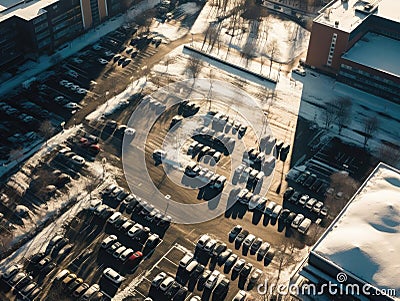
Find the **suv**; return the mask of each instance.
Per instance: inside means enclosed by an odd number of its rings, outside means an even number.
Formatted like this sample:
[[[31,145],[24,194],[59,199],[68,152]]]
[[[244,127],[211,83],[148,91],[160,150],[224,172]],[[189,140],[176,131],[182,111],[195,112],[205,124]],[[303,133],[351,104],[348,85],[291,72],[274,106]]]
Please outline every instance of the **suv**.
[[[249,234],[246,238],[243,243],[243,247],[247,249],[249,249],[252,244],[255,240],[256,238],[253,234]]]
[[[182,259],[181,259],[179,263],[179,267],[184,268],[186,268],[191,261],[193,260],[194,256],[192,253],[188,252],[189,253],[186,253]]]

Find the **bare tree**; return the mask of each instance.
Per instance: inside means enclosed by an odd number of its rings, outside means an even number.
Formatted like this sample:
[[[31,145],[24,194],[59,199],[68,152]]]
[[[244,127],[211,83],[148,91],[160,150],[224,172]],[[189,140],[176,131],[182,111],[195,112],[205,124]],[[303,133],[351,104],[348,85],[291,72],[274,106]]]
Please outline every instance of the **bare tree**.
[[[55,130],[51,121],[47,120],[43,121],[39,128],[39,133],[43,136],[46,141],[46,147],[47,145],[47,140],[54,134],[54,130]]]
[[[201,71],[202,67],[203,67],[202,62],[198,57],[193,57],[193,56],[189,58],[187,63],[186,65],[186,69],[189,74],[190,74],[195,80]]]
[[[377,117],[376,116],[372,116],[374,117],[371,117],[364,119],[364,147],[366,147],[368,142],[371,138],[374,133],[379,129],[379,121]]]
[[[324,123],[325,128],[329,128],[332,124],[337,118],[337,112],[338,110],[334,102],[332,101],[325,103],[324,109],[323,113]]]
[[[268,78],[269,77],[271,76],[272,66],[273,61],[275,60],[278,55],[280,55],[280,51],[278,47],[277,41],[275,40],[273,40],[269,46],[267,50],[270,56],[270,65]]]
[[[327,195],[325,203],[330,210],[330,214],[333,218],[340,212],[357,190],[359,188],[360,184],[346,172],[338,172],[333,174],[330,178],[330,185],[333,189],[333,193]]]
[[[337,120],[339,131],[339,135],[340,135],[343,128],[348,125],[351,121],[351,115],[352,103],[350,98],[348,97],[342,97],[338,100],[337,104],[337,108],[336,112],[337,116]]]
[[[145,32],[149,32],[150,31],[150,27],[152,23],[152,20],[155,15],[155,10],[151,9],[152,10],[148,10],[136,16],[135,21],[135,23],[141,27],[145,28]]]
[[[378,151],[380,161],[381,160],[386,163],[390,165],[397,166],[400,162],[400,147],[396,145],[384,143],[382,143]]]

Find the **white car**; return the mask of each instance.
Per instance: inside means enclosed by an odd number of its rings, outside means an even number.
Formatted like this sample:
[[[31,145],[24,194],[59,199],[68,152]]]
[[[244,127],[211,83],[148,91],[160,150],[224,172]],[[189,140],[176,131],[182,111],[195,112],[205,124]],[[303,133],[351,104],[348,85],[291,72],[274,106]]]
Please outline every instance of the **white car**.
[[[203,234],[199,239],[196,246],[198,248],[203,249],[206,244],[210,239],[210,236],[206,234]]]
[[[79,94],[87,94],[88,92],[88,90],[83,88],[80,88],[75,91]]]
[[[62,80],[58,83],[62,86],[64,86],[70,82],[64,79]]]
[[[60,95],[61,96],[56,96],[54,99],[54,100],[56,103],[60,103],[64,102],[65,98],[64,96]]]
[[[89,209],[90,211],[94,211],[96,208],[102,204],[102,201],[101,200],[97,198],[94,198],[90,200],[90,204]]]
[[[85,159],[82,157],[78,155],[74,155],[71,159],[72,159],[72,162],[80,166],[86,165],[85,164]]]
[[[292,228],[297,229],[301,223],[304,219],[305,218],[304,215],[300,214],[298,214],[292,222],[291,225]]]
[[[102,58],[99,58],[98,61],[100,64],[106,65],[108,62],[108,61]]]
[[[302,68],[297,68],[293,70],[293,72],[299,75],[304,77],[305,75],[306,77],[306,71]]]
[[[129,237],[133,237],[137,235],[143,228],[144,227],[140,224],[136,224],[128,231],[128,235]]]
[[[102,241],[101,246],[101,247],[105,249],[109,247],[112,244],[117,241],[117,236],[115,235],[110,235]]]
[[[106,268],[103,273],[104,276],[116,284],[120,284],[124,279],[125,281],[125,277],[121,276],[121,275],[111,268]]]
[[[231,300],[234,301],[244,301],[246,299],[247,293],[245,291],[241,290],[235,295],[235,297]]]
[[[80,109],[81,107],[80,105],[74,102],[70,102],[66,104],[65,103],[64,108],[71,109]]]

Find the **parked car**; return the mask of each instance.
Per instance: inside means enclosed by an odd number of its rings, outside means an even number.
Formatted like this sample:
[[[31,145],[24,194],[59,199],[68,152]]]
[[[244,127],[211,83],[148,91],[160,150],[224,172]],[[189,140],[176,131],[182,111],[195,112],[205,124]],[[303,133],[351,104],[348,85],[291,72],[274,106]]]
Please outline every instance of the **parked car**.
[[[126,278],[122,276],[113,269],[109,267],[110,268],[106,268],[103,273],[104,276],[116,284],[119,284]]]
[[[301,222],[299,226],[298,227],[298,231],[302,234],[306,235],[308,231],[310,226],[311,226],[311,222],[312,223],[310,219],[306,218],[304,218]]]
[[[261,246],[263,242],[261,238],[256,238],[251,245],[250,250],[250,254],[255,254]]]
[[[161,272],[152,280],[151,285],[153,287],[158,288],[160,285],[164,280],[167,276],[168,275],[164,272]]]
[[[228,235],[229,237],[229,241],[231,242],[235,240],[235,239],[242,230],[243,229],[241,225],[238,225],[234,226],[231,230]]]
[[[293,221],[292,220],[291,226],[292,228],[297,229],[301,223],[304,219],[304,215],[300,214],[297,214],[297,215]]]

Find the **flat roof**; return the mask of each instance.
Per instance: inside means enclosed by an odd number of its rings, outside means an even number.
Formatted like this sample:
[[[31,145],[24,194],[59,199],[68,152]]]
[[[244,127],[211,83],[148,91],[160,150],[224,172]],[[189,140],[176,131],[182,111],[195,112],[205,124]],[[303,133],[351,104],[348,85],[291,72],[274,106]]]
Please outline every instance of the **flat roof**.
[[[368,32],[347,51],[342,57],[347,60],[375,69],[390,74],[397,77],[400,77],[400,66],[399,62],[400,46],[400,41],[381,35],[372,32]]]
[[[368,16],[373,15],[398,22],[400,22],[400,1],[396,0],[350,0],[346,1],[338,0],[334,0],[329,3],[320,11],[320,15],[314,19],[315,22],[326,25],[331,27],[335,27],[342,31],[349,33],[359,26]],[[372,9],[366,9],[366,5],[371,5]]]
[[[11,17],[15,16],[28,21],[33,19],[39,16],[45,12],[44,8],[50,5],[59,1],[60,0],[36,0],[24,3],[23,1],[9,0],[0,0],[0,22],[1,22]]]
[[[385,164],[380,163],[345,208],[330,226],[314,247],[311,252],[340,267],[347,273],[360,279],[378,289],[394,289],[400,293],[400,258],[399,254],[400,246],[400,171]]]

